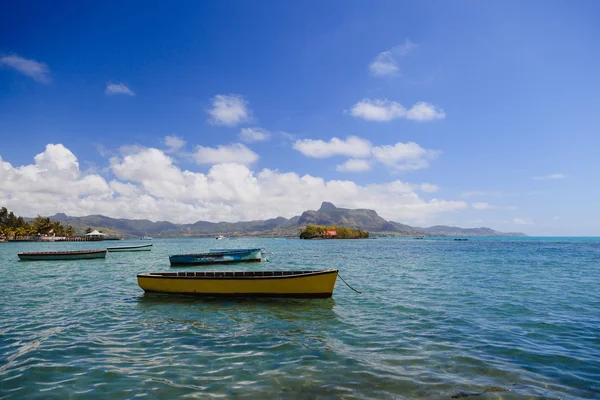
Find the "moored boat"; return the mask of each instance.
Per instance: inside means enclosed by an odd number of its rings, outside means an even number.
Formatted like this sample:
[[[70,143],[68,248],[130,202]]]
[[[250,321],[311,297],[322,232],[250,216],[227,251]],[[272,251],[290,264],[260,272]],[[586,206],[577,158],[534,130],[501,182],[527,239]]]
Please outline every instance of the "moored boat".
[[[18,253],[19,259],[23,261],[33,261],[64,260],[96,259],[106,257],[107,250],[101,249],[103,250],[89,250],[67,251],[45,252],[24,252]]]
[[[107,251],[110,252],[120,252],[141,251],[151,251],[152,249],[153,244],[145,244],[143,245],[119,246],[113,247],[107,247]]]
[[[143,236],[142,238],[139,239],[142,240],[152,240],[152,237],[150,237],[146,235],[147,236]]]
[[[300,297],[327,298],[332,296],[338,272],[335,268],[330,270],[296,271],[257,271],[235,272],[162,272],[137,274],[138,284],[145,292],[150,292],[178,294],[189,294],[203,296],[249,296],[272,297]]]
[[[170,255],[169,259],[171,266],[199,265],[218,264],[225,264],[243,262],[260,262],[262,258],[261,248],[253,248],[249,249],[220,249],[217,251],[212,251],[205,253],[174,255]]]
[[[254,251],[258,249],[256,248],[212,248],[208,251],[213,252],[228,253],[234,251]],[[261,256],[266,256],[267,252],[266,248],[260,248],[261,252]]]
[[[244,251],[252,251],[261,250],[262,254],[266,253],[266,249],[264,248],[212,248],[208,251],[213,252],[226,253]]]
[[[222,235],[218,235],[216,238],[216,240],[221,240],[226,239],[226,237]]]

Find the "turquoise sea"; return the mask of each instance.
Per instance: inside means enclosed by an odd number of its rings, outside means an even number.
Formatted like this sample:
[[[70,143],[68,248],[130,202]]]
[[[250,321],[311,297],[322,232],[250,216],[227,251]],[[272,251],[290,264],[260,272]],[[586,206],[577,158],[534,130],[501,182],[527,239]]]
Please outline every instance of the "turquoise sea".
[[[468,399],[600,399],[600,238],[504,238],[456,240],[377,239],[373,240],[308,241],[273,239],[245,239],[217,241],[213,239],[155,239],[152,252],[108,253],[106,260],[37,262],[18,262],[17,252],[94,248],[130,244],[135,241],[85,243],[0,243],[0,399],[248,398],[255,399],[447,399],[470,395]],[[363,294],[355,294],[338,279],[332,299],[208,299],[144,294],[136,282],[136,273],[170,270],[167,254],[203,251],[211,247],[266,247],[269,263],[226,266],[227,270],[339,269],[341,276]],[[220,267],[194,267],[198,270],[216,270]]]

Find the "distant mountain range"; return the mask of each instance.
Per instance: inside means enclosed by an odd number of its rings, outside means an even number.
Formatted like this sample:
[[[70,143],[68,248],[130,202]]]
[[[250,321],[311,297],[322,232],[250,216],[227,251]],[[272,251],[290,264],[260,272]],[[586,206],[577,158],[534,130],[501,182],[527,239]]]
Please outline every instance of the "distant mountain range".
[[[428,228],[413,227],[393,221],[387,221],[378,215],[375,210],[363,209],[349,209],[339,208],[328,202],[323,202],[320,209],[316,211],[308,210],[301,215],[288,219],[281,217],[265,220],[234,222],[236,223],[223,222],[215,223],[203,221],[199,221],[192,224],[177,224],[165,221],[154,222],[147,220],[115,219],[101,215],[93,215],[81,217],[72,217],[60,212],[50,218],[66,225],[72,225],[78,234],[83,234],[87,228],[96,229],[110,235],[129,237],[137,237],[147,235],[154,237],[213,237],[217,235],[222,235],[235,237],[248,236],[273,237],[297,237],[301,228],[309,224],[324,225],[335,225],[370,231],[373,237],[379,235],[412,236],[527,236],[521,233],[505,233],[496,231],[489,228],[472,228],[468,229],[446,226],[435,226]]]

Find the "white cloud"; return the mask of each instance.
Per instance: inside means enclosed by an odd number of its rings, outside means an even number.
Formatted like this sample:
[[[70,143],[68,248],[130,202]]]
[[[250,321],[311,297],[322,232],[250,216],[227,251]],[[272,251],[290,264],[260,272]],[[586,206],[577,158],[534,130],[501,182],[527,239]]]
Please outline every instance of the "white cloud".
[[[562,173],[555,173],[550,175],[540,176],[534,177],[535,180],[555,180],[568,178],[566,177],[568,176]]]
[[[176,152],[178,151],[185,146],[186,142],[186,141],[179,137],[174,135],[172,136],[166,136],[164,139],[164,144],[168,147],[167,152]]]
[[[115,84],[111,83],[110,83],[106,85],[105,94],[109,95],[124,94],[122,95],[134,96],[135,94],[128,86],[122,83]]]
[[[234,126],[241,123],[248,122],[251,120],[251,111],[247,106],[248,103],[241,95],[231,94],[229,95],[216,95],[212,100],[212,108],[208,112],[212,118],[208,119],[210,123],[217,125]]]
[[[58,208],[64,205],[66,209],[73,210],[72,205],[81,203],[93,199],[101,199],[111,194],[111,190],[105,180],[97,174],[91,174],[83,175],[79,168],[79,162],[73,153],[61,144],[47,144],[45,151],[34,157],[34,164],[18,167],[14,167],[0,157],[0,203],[6,206],[19,211],[26,216],[59,212]]]
[[[48,144],[44,152],[36,155],[34,158],[38,170],[35,172],[42,173],[51,173],[56,175],[75,179],[79,177],[79,164],[75,155],[61,144]]]
[[[476,202],[471,204],[472,208],[476,209],[477,210],[483,210],[492,209],[496,207],[486,202]]]
[[[362,159],[350,159],[345,162],[336,166],[336,170],[340,172],[362,172],[370,170],[372,166],[370,161]]]
[[[279,216],[292,217],[307,209],[318,207],[322,201],[330,201],[341,207],[374,209],[386,219],[423,224],[440,214],[449,213],[468,207],[465,202],[434,199],[426,202],[414,190],[419,186],[395,180],[387,183],[363,185],[347,180],[325,180],[319,177],[266,169],[256,172],[239,163],[214,164],[206,174],[182,169],[176,166],[173,159],[159,149],[139,148],[136,152],[110,160],[110,168],[115,177],[109,184],[99,175],[82,173],[79,169],[79,162],[73,153],[60,144],[46,146],[46,150],[35,157],[33,164],[15,167],[0,158],[0,204],[23,216],[50,215],[60,211],[75,216],[101,214],[117,218],[146,218],[154,221],[163,220],[184,223],[192,223],[199,220],[214,221],[233,221],[271,218]]]
[[[398,57],[405,56],[412,49],[418,47],[417,45],[406,39],[405,43],[396,46],[379,54],[369,66],[372,75],[379,77],[396,76],[399,71],[397,60]]]
[[[246,146],[240,143],[234,143],[229,145],[220,145],[215,148],[201,146],[197,146],[193,155],[195,160],[199,164],[213,164],[228,163],[251,164],[259,159],[258,155]]]
[[[173,165],[173,159],[160,150],[153,148],[140,148],[139,150],[123,157],[123,159],[115,158],[111,158],[111,168],[116,177],[122,180],[144,182],[156,181],[156,180],[168,182],[174,185],[181,184],[185,181],[181,176],[179,169]]]
[[[354,136],[350,136],[344,140],[335,137],[326,142],[322,140],[318,140],[308,139],[298,140],[293,144],[293,148],[297,150],[307,157],[318,158],[325,158],[333,156],[340,155],[357,158],[362,158],[370,156],[371,152],[371,143],[367,140]]]
[[[420,147],[417,143],[411,142],[405,143],[399,142],[394,145],[386,145],[373,147],[372,151],[374,159],[398,171],[423,169],[429,167],[429,161],[437,156],[438,152]]]
[[[446,115],[444,111],[429,103],[423,102],[418,102],[409,109],[407,109],[399,103],[394,101],[390,101],[386,99],[371,99],[365,98],[356,103],[353,107],[346,112],[355,117],[364,119],[370,121],[385,122],[401,118],[418,121],[428,121],[438,119],[444,119]]]
[[[0,65],[14,69],[22,74],[31,78],[41,83],[48,83],[52,80],[49,78],[50,71],[46,63],[24,58],[14,54],[0,57]]]
[[[245,128],[241,129],[239,136],[240,140],[249,143],[269,140],[271,136],[270,132],[261,128],[256,127],[252,128]]]
[[[439,187],[436,185],[431,184],[427,183],[424,183],[420,185],[420,189],[425,192],[431,193],[435,192],[439,190]]]
[[[333,138],[328,141],[309,139],[297,140],[292,147],[308,157],[317,158],[326,158],[334,156],[345,156],[353,158],[335,167],[339,172],[351,172],[366,171],[370,169],[375,161],[383,164],[397,172],[402,171],[423,169],[429,167],[429,161],[433,159],[438,155],[438,151],[422,148],[417,143],[411,142],[405,143],[399,142],[393,145],[373,146],[368,140],[354,136],[351,136],[345,139]]]
[[[406,114],[406,118],[410,120],[421,121],[428,121],[436,119],[444,119],[446,115],[443,110],[440,109],[429,103],[423,102],[418,102],[409,109],[408,109]]]
[[[114,180],[108,183],[113,192],[119,194],[130,197],[134,197],[139,196],[144,192],[135,185],[130,183],[125,183],[118,181]]]
[[[375,59],[369,66],[371,73],[376,76],[393,76],[397,74],[399,70],[397,63],[390,51],[384,51],[378,55]]]

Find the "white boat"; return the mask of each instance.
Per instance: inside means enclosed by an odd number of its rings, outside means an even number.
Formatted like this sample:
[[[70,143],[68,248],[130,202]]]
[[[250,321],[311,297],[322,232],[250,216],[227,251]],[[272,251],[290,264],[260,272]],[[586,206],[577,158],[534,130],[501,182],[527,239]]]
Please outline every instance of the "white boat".
[[[152,237],[146,236],[145,236],[140,239],[141,240],[152,240]]]
[[[143,245],[119,246],[115,247],[107,247],[107,251],[110,252],[119,252],[140,251],[150,251],[152,248],[153,244],[145,244]]]
[[[226,239],[226,237],[222,235],[218,235],[216,238],[216,240],[221,240]]]

